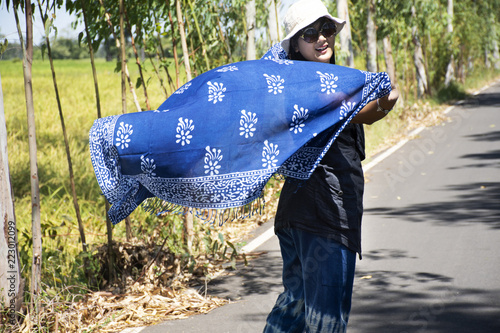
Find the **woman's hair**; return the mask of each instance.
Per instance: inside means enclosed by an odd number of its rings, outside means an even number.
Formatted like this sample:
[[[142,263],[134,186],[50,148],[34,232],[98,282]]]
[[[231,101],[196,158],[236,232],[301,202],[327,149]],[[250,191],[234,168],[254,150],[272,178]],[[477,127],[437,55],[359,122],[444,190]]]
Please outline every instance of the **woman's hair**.
[[[328,19],[324,18],[320,18],[313,23],[302,29],[295,34],[290,40],[289,50],[288,55],[289,59],[293,60],[297,60],[306,61],[306,60],[302,54],[298,50],[298,41],[304,30],[315,25],[319,20],[322,20],[321,24],[322,23]],[[330,62],[331,64],[335,64],[335,51],[333,47],[332,49],[333,53],[331,59],[330,57]]]

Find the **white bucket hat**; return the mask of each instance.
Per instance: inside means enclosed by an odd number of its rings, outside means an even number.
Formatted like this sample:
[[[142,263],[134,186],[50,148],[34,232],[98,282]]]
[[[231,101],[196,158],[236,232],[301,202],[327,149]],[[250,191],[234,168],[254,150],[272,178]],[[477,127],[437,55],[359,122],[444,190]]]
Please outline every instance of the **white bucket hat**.
[[[346,22],[344,20],[331,16],[323,3],[319,0],[299,0],[289,7],[284,19],[286,37],[281,41],[281,45],[286,52],[289,53],[290,39],[298,32],[302,29],[313,23],[321,17],[325,17],[335,22],[337,29],[337,34],[341,31]]]

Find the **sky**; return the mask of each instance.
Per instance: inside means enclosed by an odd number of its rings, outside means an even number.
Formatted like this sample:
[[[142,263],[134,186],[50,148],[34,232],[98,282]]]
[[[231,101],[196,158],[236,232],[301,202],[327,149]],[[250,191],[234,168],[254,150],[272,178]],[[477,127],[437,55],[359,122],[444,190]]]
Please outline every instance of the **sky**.
[[[18,34],[15,21],[14,13],[11,8],[8,12],[4,0],[0,5],[0,34],[5,36],[10,42],[18,42],[19,40]],[[75,20],[75,16],[66,13],[64,7],[60,10],[56,10],[56,15],[54,24],[58,29],[58,36],[61,37],[77,38],[79,33],[84,29],[83,24],[80,24],[77,29],[71,28],[71,23]],[[34,12],[33,41],[34,45],[40,45],[44,37],[44,28],[37,9],[35,13]],[[292,3],[297,0],[281,0],[283,7],[279,14],[280,18],[280,24],[282,24],[283,11]],[[19,16],[21,27],[24,34],[25,26],[24,14],[19,12]]]
[[[5,1],[3,1],[0,6],[0,34],[4,35],[10,42],[18,42],[19,40],[13,9],[7,11]],[[55,25],[58,29],[58,36],[77,38],[79,33],[83,30],[83,25],[80,25],[78,29],[75,30],[71,28],[71,23],[75,20],[75,16],[67,14],[64,8],[60,10],[56,10]],[[37,8],[34,14],[33,41],[35,45],[40,45],[44,36],[44,28]],[[25,33],[25,26],[24,13],[18,12],[21,28]]]

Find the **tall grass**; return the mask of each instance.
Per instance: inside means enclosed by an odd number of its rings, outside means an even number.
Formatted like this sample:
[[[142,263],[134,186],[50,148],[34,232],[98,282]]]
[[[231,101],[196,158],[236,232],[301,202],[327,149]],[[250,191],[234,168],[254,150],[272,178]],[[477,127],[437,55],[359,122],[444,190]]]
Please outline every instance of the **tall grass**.
[[[81,250],[77,223],[72,202],[67,161],[49,62],[37,60],[33,64],[33,83],[38,153],[44,256],[44,280],[49,282],[53,280],[68,284],[76,283],[82,278],[77,255]],[[88,244],[104,244],[106,230],[104,200],[93,173],[88,147],[88,132],[97,116],[92,74],[89,60],[60,60],[54,62],[72,157],[77,191]],[[26,111],[24,94],[22,62],[15,61],[0,61],[0,72],[2,79],[5,114],[7,123],[9,164],[15,200],[16,218],[19,230],[22,263],[27,271],[30,266],[31,222],[30,182]],[[98,60],[97,67],[103,117],[121,113],[121,96],[120,73],[114,73],[115,63]],[[165,98],[157,81],[152,79],[148,91],[152,106],[158,106]],[[124,236],[124,225],[118,224],[114,230],[115,240]],[[132,215],[132,221],[144,220],[144,213],[139,211]],[[129,111],[136,111],[133,102],[129,97],[127,106]]]

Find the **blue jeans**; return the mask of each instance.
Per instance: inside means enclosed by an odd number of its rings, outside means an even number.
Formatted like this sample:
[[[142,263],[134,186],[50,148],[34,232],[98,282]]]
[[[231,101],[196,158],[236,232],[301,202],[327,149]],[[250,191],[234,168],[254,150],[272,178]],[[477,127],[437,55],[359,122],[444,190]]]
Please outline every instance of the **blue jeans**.
[[[278,230],[277,234],[280,244],[283,261],[283,280],[284,292],[280,294],[274,307],[268,317],[264,333],[279,333],[326,332],[330,333],[345,332],[350,311],[356,258],[356,254],[339,243],[330,239],[297,229],[290,228]]]

